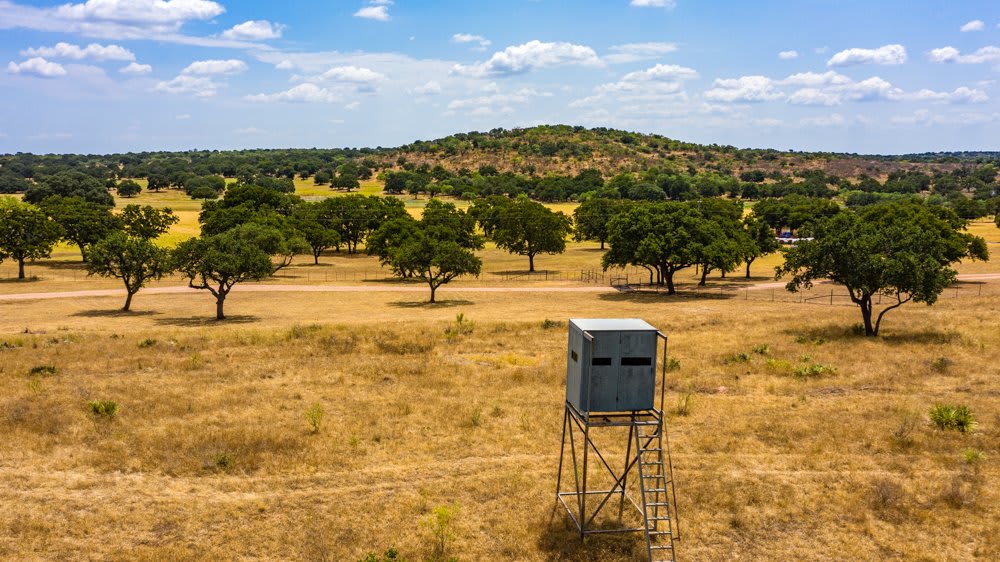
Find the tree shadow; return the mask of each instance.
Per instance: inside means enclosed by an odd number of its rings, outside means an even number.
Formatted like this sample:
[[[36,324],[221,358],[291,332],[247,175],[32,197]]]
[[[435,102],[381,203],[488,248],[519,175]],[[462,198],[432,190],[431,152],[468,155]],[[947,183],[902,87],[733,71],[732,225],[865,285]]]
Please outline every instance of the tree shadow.
[[[547,274],[558,274],[560,271],[554,270],[537,269],[533,272],[529,272],[529,270],[507,270],[483,272],[483,275],[498,275],[521,276],[543,276]]]
[[[147,310],[133,311],[124,311],[119,308],[114,310],[102,309],[87,310],[75,312],[70,316],[93,318],[119,318],[155,316],[163,313],[156,311]]]
[[[70,269],[74,269],[82,271],[86,270],[86,263],[81,260],[46,260],[44,263],[44,268],[60,270]]]
[[[450,308],[460,306],[466,306],[475,304],[474,302],[466,300],[456,299],[450,300],[439,300],[435,303],[431,303],[427,301],[395,301],[387,303],[391,306],[399,308],[411,308],[409,309],[426,308],[430,309],[437,308]]]
[[[781,331],[786,335],[793,336],[801,343],[813,343],[820,344],[826,341],[850,341],[859,342],[866,341],[879,342],[894,346],[913,344],[936,345],[945,345],[961,340],[962,336],[958,331],[945,331],[933,329],[894,333],[886,333],[886,325],[880,329],[880,335],[876,337],[865,336],[862,326],[858,323],[848,326],[842,325],[830,325],[806,328],[787,328]]]
[[[23,279],[13,278],[0,279],[0,284],[11,284],[28,283],[32,283],[37,282],[43,280],[40,277],[32,275],[27,277]]]
[[[680,301],[703,300],[725,301],[737,298],[739,294],[732,292],[728,293],[722,292],[694,292],[678,290],[675,294],[671,295],[665,291],[652,291],[640,290],[638,291],[626,291],[599,293],[598,299],[610,302],[649,303],[659,303]]]
[[[259,317],[252,315],[227,315],[225,320],[218,320],[213,316],[172,317],[168,318],[161,318],[154,321],[157,325],[165,326],[188,327],[203,327],[253,323],[259,321]]]

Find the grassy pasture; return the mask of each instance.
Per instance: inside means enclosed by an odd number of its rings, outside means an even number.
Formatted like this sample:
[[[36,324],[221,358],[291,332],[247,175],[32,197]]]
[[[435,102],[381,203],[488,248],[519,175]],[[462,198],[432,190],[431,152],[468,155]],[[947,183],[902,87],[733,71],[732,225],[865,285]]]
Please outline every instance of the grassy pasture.
[[[0,558],[356,560],[368,552],[395,547],[411,561],[433,556],[429,514],[440,505],[456,510],[447,552],[465,560],[641,560],[643,549],[639,536],[578,540],[552,511],[564,387],[566,317],[641,316],[670,335],[670,355],[681,363],[669,377],[667,407],[673,410],[687,396],[689,411],[669,419],[684,536],[679,553],[687,560],[996,559],[1000,556],[1000,395],[997,391],[1000,338],[995,322],[1000,296],[944,301],[932,308],[911,305],[893,313],[880,340],[869,341],[850,334],[858,314],[853,307],[766,303],[733,299],[680,299],[613,293],[484,293],[452,289],[438,306],[422,305],[423,293],[235,293],[231,322],[210,322],[207,294],[139,295],[135,314],[113,313],[118,297],[0,302],[0,473]],[[938,402],[969,405],[980,425],[970,434],[936,430],[926,414]],[[115,400],[119,412],[110,418],[91,412],[89,402]],[[314,435],[304,413],[316,402],[324,409],[320,430]],[[454,333],[457,312],[472,320],[471,333]]]

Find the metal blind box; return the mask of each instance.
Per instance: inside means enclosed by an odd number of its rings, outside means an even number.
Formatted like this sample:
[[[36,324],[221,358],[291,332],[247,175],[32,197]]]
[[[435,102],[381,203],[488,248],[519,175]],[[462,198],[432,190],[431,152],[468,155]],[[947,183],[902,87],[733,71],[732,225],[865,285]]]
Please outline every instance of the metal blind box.
[[[654,405],[656,360],[658,330],[641,319],[569,319],[566,400],[581,412],[622,412],[652,409]]]

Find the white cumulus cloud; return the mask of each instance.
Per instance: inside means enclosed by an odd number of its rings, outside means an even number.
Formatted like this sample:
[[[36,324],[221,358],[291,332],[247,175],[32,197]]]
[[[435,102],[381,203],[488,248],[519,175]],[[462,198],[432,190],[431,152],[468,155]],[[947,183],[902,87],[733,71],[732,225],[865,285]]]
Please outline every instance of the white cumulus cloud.
[[[248,69],[247,64],[240,60],[230,59],[228,60],[211,60],[197,61],[193,62],[180,72],[183,75],[231,75],[240,73]]]
[[[64,42],[60,42],[53,46],[47,47],[29,48],[21,51],[21,55],[32,57],[64,58],[79,60],[87,58],[97,60],[135,61],[135,55],[130,51],[118,45],[102,45],[95,43],[90,44],[85,47]]]
[[[276,24],[266,20],[250,20],[237,25],[223,32],[222,36],[229,39],[240,40],[257,41],[281,38],[285,26],[281,24]]]
[[[452,73],[475,77],[483,77],[495,75],[509,75],[523,73],[538,68],[567,65],[602,66],[601,61],[594,50],[587,46],[561,42],[542,42],[538,40],[533,40],[526,43],[509,47],[493,54],[489,60],[471,65],[456,64],[452,69]]]
[[[610,47],[611,53],[602,58],[609,63],[614,64],[634,62],[644,60],[654,59],[670,53],[675,52],[678,48],[676,44],[667,42],[645,42],[641,43],[632,43],[617,45]]]
[[[80,20],[99,20],[135,23],[164,23],[177,24],[189,20],[206,20],[224,13],[224,7],[217,2],[206,0],[88,0],[83,3],[65,4],[56,8],[55,14],[61,18]]]
[[[981,20],[972,20],[961,26],[960,31],[965,32],[980,31],[984,29],[985,23]]]
[[[712,101],[731,102],[743,101],[752,102],[771,101],[784,98],[785,94],[776,88],[773,80],[764,76],[754,75],[756,76],[745,76],[733,79],[716,79],[713,84],[713,88],[705,92],[705,98]]]
[[[963,86],[956,89],[950,92],[939,92],[928,89],[923,89],[905,96],[908,99],[919,101],[930,101],[960,104],[984,103],[988,101],[989,97],[984,91]]]
[[[246,96],[246,100],[260,102],[290,102],[313,103],[334,103],[342,100],[340,95],[330,90],[311,83],[303,83],[285,91],[271,94],[259,94]]]
[[[210,78],[202,76],[182,75],[168,81],[161,81],[155,86],[154,90],[160,92],[172,94],[189,94],[199,97],[210,97],[216,95],[220,86]]]
[[[931,62],[942,63],[976,64],[987,63],[994,63],[1000,61],[1000,48],[993,46],[988,46],[980,48],[972,53],[963,55],[959,50],[951,46],[939,48],[933,49],[928,53],[928,57]]]
[[[873,49],[859,48],[852,48],[841,51],[833,55],[827,62],[827,66],[844,66],[862,64],[897,65],[905,63],[907,56],[905,48],[898,44],[890,44]]]
[[[439,94],[443,91],[442,87],[440,83],[432,80],[420,86],[413,88],[412,92],[421,95],[434,95]]]
[[[786,51],[782,51],[778,53],[779,59],[784,60],[789,60],[797,58],[799,55],[796,50],[788,50]]]
[[[629,5],[636,7],[655,7],[671,9],[676,6],[676,0],[631,0]]]
[[[332,68],[321,74],[318,78],[322,80],[330,80],[342,82],[347,82],[359,84],[369,84],[385,80],[386,76],[368,68],[353,66],[341,66]]]
[[[353,14],[356,17],[381,21],[388,21],[390,18],[387,6],[385,5],[376,5],[372,6],[363,7]]]
[[[119,72],[124,74],[135,75],[141,75],[148,74],[152,72],[152,66],[147,64],[140,64],[135,62],[131,62],[130,64],[120,69]]]
[[[68,73],[62,65],[47,60],[41,57],[34,57],[20,63],[9,62],[7,69],[9,73],[31,75],[44,78],[52,78],[64,76]]]
[[[484,50],[492,44],[490,40],[480,35],[469,34],[465,33],[457,33],[452,36],[452,42],[461,44],[474,43],[477,45],[477,50]]]

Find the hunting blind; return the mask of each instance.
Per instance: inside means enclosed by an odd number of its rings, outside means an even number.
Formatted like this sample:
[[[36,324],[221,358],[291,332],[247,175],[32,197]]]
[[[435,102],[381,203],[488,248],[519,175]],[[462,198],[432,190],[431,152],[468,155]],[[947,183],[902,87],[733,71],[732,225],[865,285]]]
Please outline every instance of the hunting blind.
[[[672,466],[664,424],[663,405],[665,390],[667,337],[642,319],[569,319],[565,412],[557,484],[557,502],[561,503],[583,538],[592,534],[643,532],[649,561],[676,561],[675,541],[679,539],[679,532]],[[603,437],[600,448],[595,441],[596,433],[626,437],[623,444]],[[625,451],[625,463],[613,468],[612,451]],[[656,373],[658,349],[662,339],[661,381],[658,389]],[[617,517],[599,517],[611,503],[617,503]],[[570,490],[562,489],[564,468],[571,473],[565,480],[574,482]],[[599,462],[596,468],[590,466],[591,453]],[[565,462],[567,443],[570,449],[570,462]],[[655,405],[657,389],[660,394],[659,407]]]

